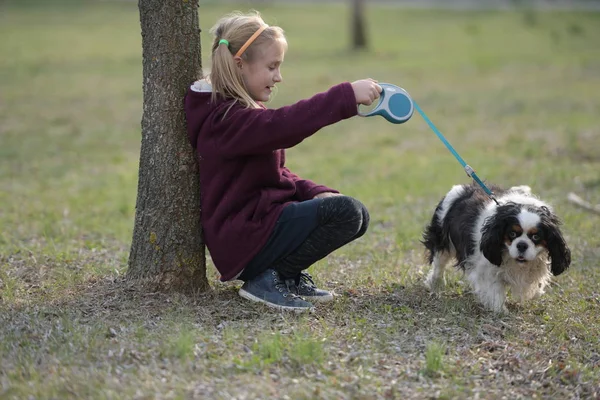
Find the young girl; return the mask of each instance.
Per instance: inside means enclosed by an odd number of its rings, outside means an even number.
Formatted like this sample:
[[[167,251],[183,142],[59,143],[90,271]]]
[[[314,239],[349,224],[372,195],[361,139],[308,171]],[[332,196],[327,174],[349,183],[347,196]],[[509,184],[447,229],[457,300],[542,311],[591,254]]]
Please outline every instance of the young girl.
[[[282,81],[280,69],[288,45],[281,28],[267,25],[257,13],[227,15],[213,27],[212,66],[209,78],[195,82],[186,95],[185,106],[189,139],[198,155],[202,196],[202,221],[205,241],[222,281],[239,279],[245,282],[239,292],[242,297],[280,309],[303,311],[313,308],[312,302],[324,302],[334,299],[330,292],[317,288],[305,269],[340,247],[362,236],[368,227],[369,215],[363,204],[330,188],[299,177],[285,167],[285,148],[291,148],[324,127],[357,114],[357,104],[370,105],[379,95],[381,88],[375,81],[369,79],[337,85],[306,100],[277,109],[267,109],[262,102],[268,101],[276,84]]]

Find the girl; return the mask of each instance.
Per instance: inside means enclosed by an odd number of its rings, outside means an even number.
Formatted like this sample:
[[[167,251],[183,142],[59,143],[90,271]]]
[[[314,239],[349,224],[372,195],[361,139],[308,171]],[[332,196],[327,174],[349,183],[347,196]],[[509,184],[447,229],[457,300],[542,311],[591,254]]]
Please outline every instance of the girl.
[[[202,223],[205,241],[222,281],[239,279],[245,282],[239,292],[242,297],[280,309],[299,311],[311,310],[313,302],[333,300],[332,293],[316,287],[306,269],[336,249],[362,236],[368,227],[369,217],[367,210],[360,202],[335,190],[299,177],[285,167],[285,148],[291,148],[324,127],[357,114],[357,104],[370,105],[379,95],[381,88],[375,81],[369,79],[337,85],[306,100],[278,109],[267,109],[262,103],[269,100],[275,85],[283,80],[280,71],[287,45],[282,28],[266,25],[258,13],[248,14],[231,14],[218,21],[211,31],[215,37],[212,48],[212,66],[209,78],[195,82],[186,95],[185,106],[189,139],[198,156],[202,194]]]

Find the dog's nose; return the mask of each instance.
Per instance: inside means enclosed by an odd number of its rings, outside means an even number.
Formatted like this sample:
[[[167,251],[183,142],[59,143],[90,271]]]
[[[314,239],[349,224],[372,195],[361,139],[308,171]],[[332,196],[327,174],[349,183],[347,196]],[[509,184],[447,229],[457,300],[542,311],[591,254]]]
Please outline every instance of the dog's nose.
[[[528,244],[524,242],[519,242],[517,245],[517,249],[521,252],[525,252],[528,248]]]

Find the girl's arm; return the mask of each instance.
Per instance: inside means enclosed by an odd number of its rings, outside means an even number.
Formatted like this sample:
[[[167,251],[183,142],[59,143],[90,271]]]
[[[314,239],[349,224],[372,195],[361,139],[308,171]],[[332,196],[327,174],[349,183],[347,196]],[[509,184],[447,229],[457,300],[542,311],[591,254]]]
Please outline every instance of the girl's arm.
[[[234,156],[258,154],[269,152],[279,149],[293,147],[322,128],[353,116],[357,114],[357,102],[352,85],[348,83],[342,83],[312,97],[294,104],[276,109],[250,109],[234,106],[230,108],[231,103],[225,103],[218,108],[211,118],[211,138],[217,150],[225,156]]]
[[[317,194],[329,192],[330,193],[340,193],[336,190],[323,185],[319,185],[309,180],[301,178],[295,174],[285,167],[283,167],[283,176],[293,180],[296,186],[296,197],[299,201],[303,201],[313,199]]]

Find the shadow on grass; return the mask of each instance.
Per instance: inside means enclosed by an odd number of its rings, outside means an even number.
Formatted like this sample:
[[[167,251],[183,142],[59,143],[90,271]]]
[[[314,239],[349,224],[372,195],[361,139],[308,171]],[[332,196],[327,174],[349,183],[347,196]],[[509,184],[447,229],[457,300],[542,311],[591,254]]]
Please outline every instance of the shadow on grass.
[[[4,309],[15,320],[19,320],[19,315],[38,313],[49,318],[62,316],[81,324],[130,325],[152,325],[152,321],[187,320],[195,326],[205,330],[217,329],[220,325],[234,323],[256,326],[259,330],[269,326],[273,320],[283,319],[294,328],[310,320],[322,320],[346,334],[345,328],[356,327],[365,332],[376,333],[381,327],[390,332],[399,330],[405,333],[427,331],[432,335],[439,334],[451,340],[451,336],[442,332],[465,333],[477,336],[477,330],[484,324],[493,324],[498,327],[498,332],[503,331],[509,326],[518,331],[513,314],[498,315],[484,310],[469,293],[463,293],[459,283],[448,288],[442,295],[432,295],[417,282],[406,286],[398,284],[362,288],[338,287],[335,302],[316,305],[316,311],[308,314],[298,314],[273,310],[261,304],[248,302],[237,295],[238,285],[234,283],[221,284],[207,292],[192,297],[174,293],[149,292],[122,277],[105,277],[88,280],[64,291],[61,296],[46,300],[43,293],[30,292],[28,302],[17,302]],[[519,312],[520,306],[511,306],[512,311]]]
[[[539,390],[546,394],[568,391],[577,387],[581,394],[592,394],[591,369],[580,370],[567,364],[573,357],[567,346],[555,347],[552,340],[544,344],[545,328],[539,325],[547,311],[543,302],[521,307],[511,306],[511,314],[497,315],[483,310],[469,293],[463,293],[459,283],[451,283],[442,295],[431,295],[418,283],[377,285],[361,288],[341,287],[335,302],[318,306],[314,313],[301,315],[274,311],[262,305],[248,302],[237,295],[237,284],[226,284],[196,297],[147,292],[121,277],[105,277],[80,283],[53,300],[32,296],[27,303],[9,305],[0,316],[0,338],[4,344],[3,367],[26,371],[37,362],[44,375],[55,363],[93,365],[100,362],[107,366],[168,364],[170,368],[194,376],[194,365],[250,380],[268,370],[287,381],[303,374],[321,374],[335,388],[336,377],[354,379],[358,371],[369,369],[386,382],[387,387],[407,394],[423,385],[426,379],[441,379],[440,386],[448,379],[486,381],[491,391],[499,394],[507,384],[514,385],[520,394],[528,396]],[[592,365],[595,360],[581,355],[580,365]],[[388,382],[387,375],[395,382],[403,382],[398,387]],[[530,386],[532,379],[545,386]]]

